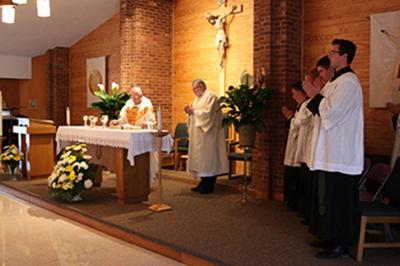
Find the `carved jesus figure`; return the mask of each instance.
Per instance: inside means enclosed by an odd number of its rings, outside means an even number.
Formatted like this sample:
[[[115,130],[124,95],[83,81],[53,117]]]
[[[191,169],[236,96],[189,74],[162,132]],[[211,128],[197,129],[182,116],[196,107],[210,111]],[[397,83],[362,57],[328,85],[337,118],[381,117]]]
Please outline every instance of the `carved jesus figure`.
[[[215,39],[215,45],[218,51],[219,59],[219,65],[222,69],[224,66],[224,61],[226,57],[226,50],[229,46],[228,39],[226,32],[226,18],[230,15],[234,13],[237,8],[237,6],[231,6],[231,7],[227,9],[224,13],[218,15],[214,15],[208,12],[206,14],[207,19],[210,24],[214,26],[217,31]]]

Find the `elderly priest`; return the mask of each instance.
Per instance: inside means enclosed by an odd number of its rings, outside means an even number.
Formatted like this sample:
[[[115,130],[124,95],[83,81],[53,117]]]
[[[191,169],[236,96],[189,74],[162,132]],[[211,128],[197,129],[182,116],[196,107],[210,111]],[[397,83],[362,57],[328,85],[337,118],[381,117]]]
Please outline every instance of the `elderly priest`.
[[[222,114],[217,96],[207,89],[205,82],[201,80],[194,80],[192,83],[192,89],[196,97],[192,106],[185,105],[184,111],[188,114],[188,131],[190,139],[189,143],[188,166],[188,170],[192,173],[195,178],[200,177],[201,180],[197,187],[192,188],[192,191],[200,192],[202,194],[208,194],[213,192],[217,176],[224,174],[228,172],[228,162],[226,150],[224,131],[222,127]]]
[[[153,106],[151,102],[148,98],[143,95],[141,88],[137,85],[133,85],[130,91],[131,97],[126,103],[120,112],[120,116],[118,120],[113,120],[109,123],[112,125],[118,125],[116,124],[124,125],[126,124],[136,126],[144,127],[153,128],[155,124],[155,116],[153,110]]]

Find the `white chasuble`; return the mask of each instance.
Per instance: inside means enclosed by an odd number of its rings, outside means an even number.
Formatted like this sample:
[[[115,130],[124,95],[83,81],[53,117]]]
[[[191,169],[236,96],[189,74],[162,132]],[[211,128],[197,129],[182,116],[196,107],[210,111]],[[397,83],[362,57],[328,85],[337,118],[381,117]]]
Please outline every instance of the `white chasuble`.
[[[193,105],[194,114],[189,116],[188,121],[189,144],[188,165],[188,170],[196,177],[206,177],[224,174],[228,172],[228,163],[224,130],[222,126],[222,114],[217,96],[216,96],[208,90],[205,90],[202,96],[195,98]]]
[[[155,120],[155,116],[153,110],[153,106],[150,100],[147,97],[143,96],[141,98],[141,102],[136,105],[130,98],[126,103],[120,112],[120,120],[119,118],[121,124],[128,124],[138,126],[147,126],[147,124],[155,125],[156,121]]]

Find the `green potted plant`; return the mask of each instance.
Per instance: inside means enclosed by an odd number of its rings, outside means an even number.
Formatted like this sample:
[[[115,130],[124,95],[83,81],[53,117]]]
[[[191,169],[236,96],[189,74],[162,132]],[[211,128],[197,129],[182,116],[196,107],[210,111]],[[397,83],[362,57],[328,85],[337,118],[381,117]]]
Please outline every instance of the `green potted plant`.
[[[101,100],[98,102],[92,103],[90,107],[101,110],[103,115],[107,115],[110,120],[117,119],[120,111],[130,97],[127,93],[120,90],[118,84],[112,81],[111,88],[111,94],[107,93],[103,85],[98,84],[99,90],[93,93]]]
[[[270,98],[272,91],[270,88],[260,87],[262,88],[250,88],[249,85],[243,84],[237,87],[231,86],[228,89],[225,96],[220,97],[219,102],[222,109],[225,109],[226,113],[222,123],[226,126],[234,125],[235,129],[239,134],[239,141],[241,146],[254,146],[256,130],[259,133],[265,125],[264,123],[266,106],[266,100]]]

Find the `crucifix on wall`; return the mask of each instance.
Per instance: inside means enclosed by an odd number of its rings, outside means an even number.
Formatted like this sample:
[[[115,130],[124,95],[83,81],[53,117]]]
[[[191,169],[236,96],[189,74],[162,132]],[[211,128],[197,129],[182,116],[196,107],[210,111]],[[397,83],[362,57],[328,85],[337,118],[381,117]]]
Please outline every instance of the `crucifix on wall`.
[[[215,38],[215,45],[217,49],[218,53],[218,58],[219,78],[219,96],[224,95],[225,87],[225,75],[226,53],[229,46],[229,41],[226,28],[227,24],[227,18],[232,15],[243,12],[243,5],[239,5],[227,6],[226,0],[218,0],[219,7],[216,9],[208,11],[204,14],[208,22],[217,30]]]
[[[215,43],[218,53],[219,59],[218,64],[221,69],[225,67],[226,51],[229,46],[228,38],[226,28],[227,21],[225,20],[230,16],[239,13],[243,12],[243,5],[226,6],[226,0],[219,0],[218,2],[219,8],[214,10],[206,11],[205,15],[209,23],[217,30],[215,39]]]

